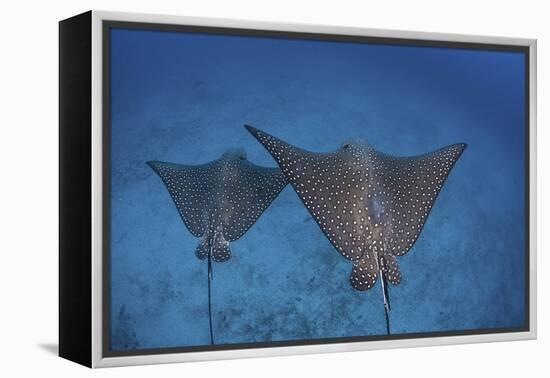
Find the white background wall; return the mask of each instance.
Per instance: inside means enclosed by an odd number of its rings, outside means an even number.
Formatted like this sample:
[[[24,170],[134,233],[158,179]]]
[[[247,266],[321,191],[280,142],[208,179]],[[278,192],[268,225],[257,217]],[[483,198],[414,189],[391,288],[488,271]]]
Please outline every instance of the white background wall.
[[[0,157],[2,174],[0,189],[0,375],[6,377],[46,375],[66,377],[95,376],[240,377],[252,376],[283,377],[295,376],[372,377],[405,375],[431,377],[498,376],[541,376],[549,373],[550,352],[547,290],[549,282],[544,252],[548,239],[548,230],[543,236],[541,214],[546,204],[543,188],[548,186],[549,135],[546,125],[549,96],[548,53],[545,45],[550,39],[550,13],[544,1],[430,1],[424,0],[404,1],[306,1],[292,0],[252,1],[242,0],[220,1],[150,0],[72,1],[12,1],[3,3],[0,39],[1,59]],[[314,23],[364,27],[539,38],[539,88],[538,95],[539,117],[539,177],[538,268],[539,340],[519,342],[334,354],[111,369],[92,372],[55,356],[57,340],[57,189],[57,137],[58,21],[91,8],[98,9],[305,23]]]

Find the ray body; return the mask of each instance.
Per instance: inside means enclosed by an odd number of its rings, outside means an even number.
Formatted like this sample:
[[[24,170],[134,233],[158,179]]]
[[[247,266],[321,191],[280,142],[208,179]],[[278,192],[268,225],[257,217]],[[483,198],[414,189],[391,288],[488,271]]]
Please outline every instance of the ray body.
[[[201,165],[192,166],[163,162],[152,161],[147,163],[162,179],[185,225],[192,234],[201,239],[195,255],[200,259],[205,259],[211,250],[213,260],[217,262],[228,261],[232,255],[228,244],[243,236],[286,185],[287,181],[279,169],[258,166],[248,161],[244,150],[228,151],[220,159]]]
[[[225,262],[231,258],[230,242],[237,240],[244,235],[288,183],[279,168],[270,168],[258,166],[248,161],[244,149],[226,151],[221,158],[205,164],[192,166],[165,162],[151,161],[147,163],[161,178],[175,204],[181,218],[190,233],[200,239],[195,255],[202,260],[208,258],[208,301],[211,344],[215,343],[212,332],[211,299],[212,261]]]
[[[294,146],[250,126],[246,126],[249,131],[271,154],[292,186],[327,238],[341,255],[352,262],[352,270],[348,281],[354,289],[363,291],[372,288],[381,275],[385,308],[389,309],[386,282],[396,285],[401,281],[402,275],[395,257],[403,255],[411,249],[420,234],[435,200],[452,168],[465,148],[466,144],[454,144],[424,155],[409,157],[396,157],[377,151],[365,140],[357,140],[344,143],[338,150],[327,153],[310,152]]]

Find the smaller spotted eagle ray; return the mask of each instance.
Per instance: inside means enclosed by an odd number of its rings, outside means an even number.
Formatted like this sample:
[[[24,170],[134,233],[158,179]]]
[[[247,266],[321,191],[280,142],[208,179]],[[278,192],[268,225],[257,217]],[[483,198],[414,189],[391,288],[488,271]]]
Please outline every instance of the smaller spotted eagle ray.
[[[379,276],[383,295],[387,334],[390,334],[389,313],[390,308],[387,282],[397,286],[403,277],[395,257],[403,255],[411,249],[421,232],[436,198],[452,168],[466,147],[463,143],[450,145],[428,154],[410,157],[396,157],[377,151],[366,140],[354,140],[344,143],[338,150],[327,153],[316,153],[300,149],[255,128],[245,125],[249,132],[265,147],[275,160],[288,180],[327,238],[341,255],[353,263],[349,281],[354,289],[364,291],[373,287]]]
[[[181,219],[191,234],[200,240],[195,252],[197,259],[208,259],[208,298],[210,333],[211,344],[214,344],[212,328],[211,299],[212,260],[216,262],[225,262],[231,258],[230,242],[235,241],[244,235],[288,183],[279,168],[258,167],[247,160],[246,152],[242,149],[227,151],[218,159],[205,164],[192,166],[165,162],[153,161],[146,162],[161,178],[174,202]]]

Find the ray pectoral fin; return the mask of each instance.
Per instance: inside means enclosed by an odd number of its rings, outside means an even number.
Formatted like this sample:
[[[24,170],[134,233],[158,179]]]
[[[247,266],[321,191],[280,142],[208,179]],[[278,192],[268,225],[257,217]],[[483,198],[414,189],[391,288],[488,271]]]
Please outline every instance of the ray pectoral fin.
[[[263,145],[278,163],[280,163],[279,154],[286,144],[286,143],[274,137],[273,136],[255,128],[249,125],[245,125],[245,128]]]
[[[244,126],[267,150],[279,165],[284,173],[289,167],[287,162],[300,158],[301,153],[306,153],[308,152],[291,145],[288,143],[269,134],[248,125]]]
[[[204,209],[208,204],[208,199],[210,184],[211,172],[213,168],[212,164],[193,166],[157,161],[146,161],[147,165],[160,177],[173,201],[181,218],[188,229],[194,236],[199,237],[203,236],[205,227],[204,218],[202,213]]]
[[[255,138],[259,140],[263,138],[265,136],[270,136],[269,134],[265,133],[258,129],[250,125],[245,124],[244,126]]]
[[[223,230],[224,241],[233,241],[237,240],[244,235],[267,209],[281,191],[287,184],[285,177],[278,168],[269,168],[258,166],[249,162],[243,163],[238,172],[239,178],[239,185],[227,191],[236,201],[224,204],[224,220],[225,224]]]
[[[389,235],[388,246],[391,250],[393,255],[401,256],[410,250],[419,236],[422,230],[435,201],[452,169],[466,147],[464,143],[451,145],[424,155],[406,158],[398,158],[381,153],[377,155],[381,168],[377,173],[382,185],[389,188],[388,193],[389,203],[388,208],[391,215],[387,221],[386,226]]]

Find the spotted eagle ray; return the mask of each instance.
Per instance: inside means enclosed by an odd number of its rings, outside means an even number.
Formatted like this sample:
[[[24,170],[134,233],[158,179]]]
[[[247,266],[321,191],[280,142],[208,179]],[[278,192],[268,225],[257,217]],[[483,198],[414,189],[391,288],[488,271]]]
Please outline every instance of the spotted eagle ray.
[[[316,153],[301,149],[245,124],[247,129],[270,153],[324,234],[341,255],[353,263],[349,281],[354,289],[362,291],[370,289],[380,276],[386,322],[386,332],[390,333],[389,313],[390,307],[387,282],[396,285],[400,283],[402,276],[396,257],[403,255],[411,249],[421,232],[435,200],[452,168],[466,147],[463,143],[450,145],[430,153],[411,157],[397,157],[377,151],[366,140],[352,140],[344,143],[335,151],[327,153]]]
[[[174,202],[181,218],[191,234],[200,240],[195,252],[197,258],[201,260],[208,259],[208,300],[210,335],[210,342],[214,344],[212,326],[211,299],[212,261],[223,263],[231,258],[229,243],[242,237],[268,207],[286,185],[287,181],[279,168],[272,168],[257,166],[247,160],[246,152],[242,149],[226,151],[221,158],[202,165],[184,165],[165,162],[152,161],[146,162],[161,178]]]

